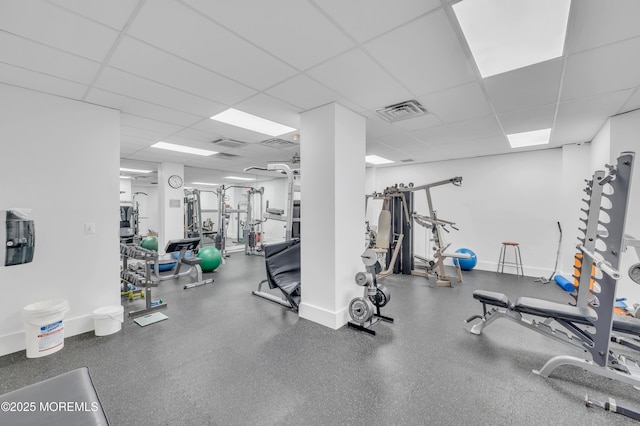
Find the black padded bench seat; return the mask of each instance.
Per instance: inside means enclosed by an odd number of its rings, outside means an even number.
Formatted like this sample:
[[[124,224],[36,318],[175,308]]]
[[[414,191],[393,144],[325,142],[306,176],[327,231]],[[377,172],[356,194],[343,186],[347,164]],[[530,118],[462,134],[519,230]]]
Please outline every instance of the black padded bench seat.
[[[510,308],[510,304],[509,300],[506,295],[497,292],[481,290],[475,290],[473,293],[473,297],[483,303],[499,307]]]
[[[0,396],[0,403],[10,409],[0,411],[0,424],[16,426],[44,426],[57,425],[74,426],[109,425],[108,421],[99,400],[87,367],[82,367],[54,377],[5,394]],[[22,411],[11,411],[12,403]]]
[[[588,325],[592,325],[597,318],[596,312],[591,309],[585,309],[574,306],[557,303],[529,297],[521,297],[517,299],[516,303],[512,305],[506,295],[496,292],[481,290],[477,290],[473,292],[473,297],[483,303],[490,305],[509,309],[521,313],[545,317],[550,317]]]
[[[640,319],[635,318],[626,316],[618,315],[614,315],[612,329],[616,331],[638,335],[640,335]]]
[[[597,313],[592,309],[585,309],[574,306],[527,297],[519,297],[514,305],[514,310],[518,312],[522,313],[565,320],[582,324],[591,325],[597,320]]]

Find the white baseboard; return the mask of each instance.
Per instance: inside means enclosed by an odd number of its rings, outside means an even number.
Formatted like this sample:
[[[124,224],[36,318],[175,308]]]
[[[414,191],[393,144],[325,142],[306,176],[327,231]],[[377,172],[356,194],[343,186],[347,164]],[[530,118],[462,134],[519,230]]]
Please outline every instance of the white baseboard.
[[[323,308],[321,308],[302,302],[299,307],[299,317],[306,319],[335,330],[339,329],[347,323],[348,319],[348,311],[346,307],[336,312],[329,311]]]

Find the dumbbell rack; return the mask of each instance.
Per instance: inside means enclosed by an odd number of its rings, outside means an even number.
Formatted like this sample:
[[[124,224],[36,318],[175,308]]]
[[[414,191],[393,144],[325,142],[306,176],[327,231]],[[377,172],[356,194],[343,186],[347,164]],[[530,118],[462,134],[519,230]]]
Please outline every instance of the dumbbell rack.
[[[144,287],[146,308],[129,312],[129,317],[135,318],[146,314],[149,312],[167,308],[167,304],[161,300],[153,302],[151,288],[158,286],[159,282],[152,279],[151,264],[154,264],[157,269],[158,265],[158,253],[138,246],[133,246],[121,244],[120,250],[123,261],[123,268],[121,272],[121,278],[125,286],[131,284],[137,287]],[[134,271],[128,269],[128,259],[142,260],[144,264],[142,272]]]

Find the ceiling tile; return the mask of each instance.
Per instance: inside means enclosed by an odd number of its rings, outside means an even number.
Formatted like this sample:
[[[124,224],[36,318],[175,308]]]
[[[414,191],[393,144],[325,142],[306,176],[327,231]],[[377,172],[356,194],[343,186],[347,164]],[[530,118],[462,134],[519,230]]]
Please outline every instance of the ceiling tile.
[[[439,9],[436,13],[429,14],[383,36],[365,44],[366,50],[384,67],[401,81],[416,95],[422,95],[473,81],[477,78],[467,58],[445,12]]]
[[[386,158],[395,162],[398,162],[403,159],[407,158],[407,154],[400,150],[395,149],[385,144],[376,141],[368,140],[366,146],[366,155],[377,155]],[[301,160],[304,161],[304,159]]]
[[[308,71],[307,74],[321,83],[344,96],[349,100],[368,109],[372,109],[396,103],[411,98],[410,94],[369,57],[359,49],[354,49]]]
[[[110,60],[109,65],[128,72],[229,106],[252,95],[257,92],[250,88],[176,56],[129,37],[124,37]]]
[[[401,7],[392,2],[379,0],[351,0],[347,1],[339,0],[317,0],[316,3],[329,14],[332,19],[359,42],[363,42],[390,30],[442,5],[439,0],[403,0]]]
[[[7,33],[0,30],[0,62],[13,65],[79,83],[90,84],[100,67],[99,63],[78,57]]]
[[[555,126],[552,132],[551,141],[555,145],[567,143],[584,142],[591,141],[596,134],[609,117],[617,113],[632,93],[634,90],[626,90],[588,98],[560,103],[556,120]]]
[[[121,112],[120,117],[120,122],[121,126],[125,126],[133,128],[151,130],[166,134],[171,134],[179,131],[184,127],[163,122]]]
[[[451,130],[453,134],[464,140],[471,140],[494,137],[501,137],[503,133],[501,128],[494,115],[465,121],[449,124],[446,126]]]
[[[135,21],[129,29],[128,33],[162,49],[258,90],[263,90],[293,75],[296,71],[289,66],[203,16],[183,5],[167,0],[155,0],[146,2]]]
[[[120,131],[121,137],[134,137],[151,141],[159,141],[171,134],[149,130],[147,130],[133,127],[129,127],[121,124]]]
[[[118,36],[118,32],[43,1],[3,0],[0,16],[0,29],[58,49],[100,62],[106,58],[108,52]]]
[[[412,136],[430,146],[433,146],[458,142],[462,142],[462,139],[446,126],[443,125],[417,131],[411,132]]]
[[[336,101],[341,97],[331,90],[303,74],[299,74],[267,90],[266,93],[283,101],[296,106],[303,110],[307,110]]]
[[[204,98],[169,87],[107,66],[101,73],[94,86],[114,93],[118,93],[136,99],[207,118],[224,110],[225,106]]]
[[[554,120],[556,109],[555,104],[545,106],[512,112],[513,113],[501,114],[497,117],[504,130],[505,134],[519,133],[528,131],[552,128],[554,125]]]
[[[124,27],[139,1],[137,0],[111,0],[107,2],[100,0],[48,0],[62,7],[72,11],[90,19],[104,24],[114,28],[120,30]]]
[[[463,121],[488,115],[493,113],[479,84],[475,82],[445,90],[429,95],[423,96],[418,99],[429,112],[435,115],[445,123]]]
[[[138,149],[145,148],[149,146],[157,141],[157,139],[151,139],[147,137],[131,136],[125,135],[121,135],[120,138],[121,144],[126,144],[129,146],[133,146]]]
[[[303,111],[301,109],[285,103],[271,96],[264,94],[259,94],[239,103],[234,108],[282,124],[299,129],[300,124],[299,113]]]
[[[171,124],[185,126],[189,126],[201,120],[201,117],[134,99],[99,89],[92,89],[86,98],[87,102],[108,106],[119,110],[126,113],[160,121],[164,121]]]
[[[561,58],[522,68],[490,77],[483,80],[484,87],[497,114],[554,103],[557,101],[562,71],[563,59]]]
[[[640,52],[640,37],[622,42],[568,56],[561,96],[562,101],[570,100],[608,92],[637,87],[640,83],[640,56],[634,52]]]
[[[185,1],[228,29],[253,42],[282,60],[300,70],[309,68],[353,47],[353,43],[320,12],[308,2],[297,0],[272,0],[267,2],[252,0],[238,0],[231,2],[212,2],[208,0],[187,0]]]
[[[413,148],[426,146],[419,140],[407,133],[399,133],[401,134],[392,135],[378,138],[374,139],[376,141],[394,149],[402,151],[409,151]]]
[[[640,15],[640,3],[636,0],[620,0],[612,1],[585,0],[572,2],[571,8],[574,19],[568,29],[567,44],[564,52],[572,53],[635,37],[640,35],[640,26],[637,19]]]
[[[223,138],[220,134],[216,133],[203,131],[192,127],[191,128],[185,129],[175,133],[174,136],[181,137],[197,141],[204,142],[209,142]],[[207,122],[211,120],[207,120]]]
[[[8,84],[39,91],[46,93],[78,100],[82,98],[88,86],[54,77],[48,75],[9,65],[0,62],[0,81]]]

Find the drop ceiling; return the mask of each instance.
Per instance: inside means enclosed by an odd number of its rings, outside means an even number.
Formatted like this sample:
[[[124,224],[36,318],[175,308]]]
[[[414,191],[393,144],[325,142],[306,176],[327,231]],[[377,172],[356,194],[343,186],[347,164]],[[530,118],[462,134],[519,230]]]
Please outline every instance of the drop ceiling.
[[[590,141],[609,116],[640,108],[640,24],[640,3],[636,0],[581,0],[572,2],[563,57],[482,79],[451,7],[455,0],[405,0],[398,2],[375,0],[246,0],[224,1],[196,0],[1,0],[0,5],[0,82],[121,110],[121,163],[123,167],[156,168],[159,162],[184,163],[186,180],[225,182],[223,176],[240,174],[245,167],[289,160],[299,151],[304,135],[297,141],[293,132],[279,137],[290,144],[262,144],[269,136],[212,121],[209,117],[231,107],[299,129],[299,113],[335,101],[367,117],[367,152],[397,161],[427,162],[512,152],[505,134],[552,127],[551,142],[546,148]],[[418,100],[430,114],[391,123],[378,116],[375,110],[409,100]],[[160,141],[216,150],[230,155],[199,157],[149,148]],[[211,143],[222,138],[245,143],[226,146]]]

